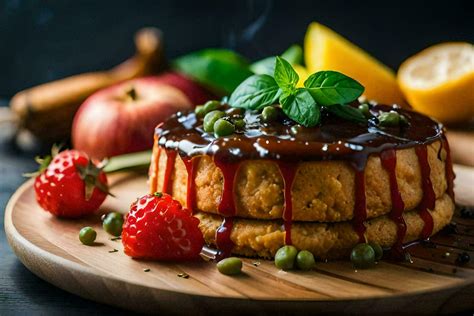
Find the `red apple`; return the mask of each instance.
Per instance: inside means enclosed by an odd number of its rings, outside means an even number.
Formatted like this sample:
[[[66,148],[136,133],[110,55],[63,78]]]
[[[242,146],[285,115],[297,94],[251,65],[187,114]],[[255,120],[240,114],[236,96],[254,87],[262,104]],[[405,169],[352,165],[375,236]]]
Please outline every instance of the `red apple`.
[[[189,99],[193,105],[202,104],[211,99],[215,99],[217,97],[211,93],[195,82],[191,79],[179,73],[175,72],[167,72],[160,75],[156,77],[160,82],[173,86],[181,90]]]
[[[175,73],[168,73],[163,75],[155,77],[138,78],[115,85],[99,91],[90,96],[80,107],[74,119],[72,130],[72,141],[74,148],[85,152],[91,157],[98,159],[148,149],[153,146],[153,136],[155,126],[177,111],[192,109],[194,105],[202,103],[211,98],[210,94],[190,80],[183,76]]]

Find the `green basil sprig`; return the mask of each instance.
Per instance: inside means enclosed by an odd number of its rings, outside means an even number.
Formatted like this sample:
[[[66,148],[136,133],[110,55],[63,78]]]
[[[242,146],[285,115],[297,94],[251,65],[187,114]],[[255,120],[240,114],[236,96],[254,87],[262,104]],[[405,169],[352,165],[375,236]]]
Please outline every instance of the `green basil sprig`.
[[[311,75],[304,83],[304,85],[319,104],[323,106],[330,106],[336,104],[343,104],[351,102],[358,98],[363,93],[364,88],[360,83],[349,77],[341,73],[334,71],[320,71]]]
[[[233,107],[256,110],[259,110],[268,105],[274,104],[278,101],[281,91],[274,78],[268,75],[264,74],[262,75],[254,75],[248,78],[240,84],[231,96],[229,102]]]
[[[278,100],[284,113],[290,118],[303,126],[310,127],[319,124],[321,107],[325,107],[328,111],[342,118],[360,123],[366,123],[368,119],[359,111],[346,104],[355,100],[363,93],[364,87],[355,80],[335,71],[320,71],[310,76],[304,83],[304,88],[296,88],[299,77],[289,62],[277,55],[273,77],[266,75],[253,75],[240,84],[234,91],[229,100],[230,106],[254,110],[259,110],[268,105],[274,104]]]

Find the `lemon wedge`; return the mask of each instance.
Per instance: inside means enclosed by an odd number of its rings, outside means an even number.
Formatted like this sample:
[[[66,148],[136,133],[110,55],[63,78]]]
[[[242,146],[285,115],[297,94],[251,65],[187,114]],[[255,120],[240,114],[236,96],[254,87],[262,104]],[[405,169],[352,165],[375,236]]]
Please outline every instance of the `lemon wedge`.
[[[293,64],[295,65],[292,65],[294,69],[298,75],[299,76],[299,80],[297,84],[297,87],[303,87],[304,85],[304,81],[308,78],[309,74],[307,69],[303,66],[298,64]]]
[[[364,94],[368,99],[387,104],[394,104],[405,105],[403,96],[398,87],[394,72],[389,68],[349,41],[330,29],[318,23],[313,22],[309,25],[304,42],[304,52],[305,62],[310,74],[322,70],[334,70],[345,74],[359,81],[365,88]]]
[[[473,118],[474,114],[474,47],[471,43],[451,42],[432,46],[407,59],[400,67],[397,77],[400,87],[411,105],[416,110],[446,123],[465,121]]]

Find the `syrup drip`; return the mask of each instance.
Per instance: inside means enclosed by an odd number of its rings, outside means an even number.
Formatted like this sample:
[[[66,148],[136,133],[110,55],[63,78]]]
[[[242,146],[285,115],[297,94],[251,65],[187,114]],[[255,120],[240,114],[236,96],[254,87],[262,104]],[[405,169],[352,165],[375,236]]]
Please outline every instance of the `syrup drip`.
[[[433,231],[434,224],[432,216],[427,209],[434,209],[435,205],[435,195],[433,187],[430,177],[431,169],[428,160],[427,147],[426,145],[414,147],[419,161],[421,171],[422,185],[423,195],[422,200],[419,206],[420,211],[419,212],[420,217],[424,220],[424,226],[421,234],[421,238],[426,239],[430,237]]]
[[[162,148],[157,146],[157,139],[155,139],[155,143],[154,148],[153,157],[152,159],[153,165],[150,166],[150,185],[151,194],[157,192],[158,186],[158,176],[159,162],[160,154],[163,149]]]
[[[216,244],[220,252],[219,258],[221,259],[230,256],[232,250],[234,245],[230,237],[233,226],[233,216],[235,216],[234,188],[235,176],[241,163],[235,162],[224,162],[214,157],[214,163],[221,171],[223,175],[223,188],[221,200],[218,206],[218,210],[219,214],[223,215],[224,219],[221,225],[216,232]]]
[[[234,244],[231,239],[231,234],[233,226],[233,217],[225,217],[221,225],[216,232],[216,245],[219,250],[219,253],[217,257],[217,261],[230,256],[233,248]]]
[[[396,157],[396,153],[394,149],[389,149],[381,152],[380,156],[382,165],[387,172],[389,176],[390,189],[392,205],[392,209],[389,215],[392,220],[396,223],[397,227],[397,239],[395,243],[392,248],[392,252],[396,257],[400,257],[404,254],[403,245],[403,241],[405,237],[406,233],[406,224],[403,215],[404,210],[405,206],[400,193],[398,186],[396,175],[396,165],[397,161]]]
[[[169,180],[171,180],[171,176],[174,170],[176,156],[178,151],[170,149],[166,149],[165,151],[167,156],[166,166],[163,184],[162,192],[165,193],[171,194],[172,187],[171,186],[172,182]]]
[[[355,199],[354,212],[353,225],[354,229],[359,237],[359,243],[366,243],[365,234],[366,228],[364,223],[367,218],[366,202],[365,181],[365,165],[363,169],[358,167],[354,168],[355,172]]]
[[[194,181],[200,157],[185,157],[181,156],[183,162],[186,168],[187,172],[187,180],[186,203],[186,207],[190,210],[193,215],[196,208],[196,192],[195,181]]]
[[[215,164],[221,171],[223,175],[223,189],[220,203],[219,204],[218,209],[218,213],[226,217],[233,216],[235,215],[234,190],[234,185],[235,177],[240,163],[228,162],[223,162],[217,159],[213,159]]]
[[[284,207],[283,216],[285,232],[285,245],[292,245],[291,233],[292,221],[292,187],[297,169],[297,163],[290,163],[279,161],[278,163],[279,169],[284,181],[284,199],[285,203]]]
[[[453,187],[454,187],[454,183],[455,175],[453,169],[453,165],[450,150],[449,144],[446,138],[447,137],[443,135],[443,139],[442,143],[444,148],[446,152],[445,169],[446,178],[447,184],[447,192],[448,194],[451,198],[453,202],[455,201],[455,197]]]

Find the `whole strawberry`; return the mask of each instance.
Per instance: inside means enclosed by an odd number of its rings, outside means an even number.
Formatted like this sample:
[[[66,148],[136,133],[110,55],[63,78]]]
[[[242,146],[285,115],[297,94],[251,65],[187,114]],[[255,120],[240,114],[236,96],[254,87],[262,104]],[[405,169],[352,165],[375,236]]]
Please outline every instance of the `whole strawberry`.
[[[200,221],[195,217],[193,217],[187,209],[183,209],[180,203],[167,194],[156,193],[143,196],[133,203],[129,212],[126,217],[122,233],[122,239],[125,253],[130,256],[135,258],[165,260],[191,260],[199,258],[199,254],[204,244],[204,240],[201,232],[198,226]]]
[[[67,150],[60,152],[57,148],[53,148],[52,155],[36,160],[41,164],[39,173],[36,177],[34,187],[38,204],[44,209],[57,216],[73,218],[78,217],[92,213],[98,209],[105,199],[108,193],[106,174],[95,164],[89,158],[86,154],[75,150]]]

